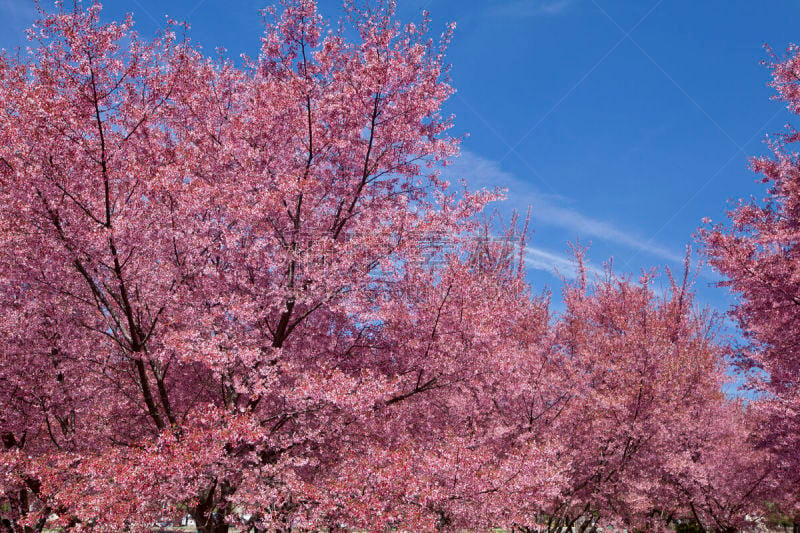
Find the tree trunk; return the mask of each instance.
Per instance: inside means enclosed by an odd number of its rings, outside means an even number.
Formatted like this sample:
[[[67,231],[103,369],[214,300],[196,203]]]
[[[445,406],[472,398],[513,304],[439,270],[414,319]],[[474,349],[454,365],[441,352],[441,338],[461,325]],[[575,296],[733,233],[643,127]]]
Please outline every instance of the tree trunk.
[[[214,495],[216,482],[214,486],[200,502],[190,513],[195,522],[198,533],[228,533],[229,527],[225,520],[225,513],[221,513],[215,508]]]
[[[192,513],[192,516],[195,522],[198,533],[228,533],[229,527],[225,521],[225,517],[216,512],[209,512],[205,513]]]

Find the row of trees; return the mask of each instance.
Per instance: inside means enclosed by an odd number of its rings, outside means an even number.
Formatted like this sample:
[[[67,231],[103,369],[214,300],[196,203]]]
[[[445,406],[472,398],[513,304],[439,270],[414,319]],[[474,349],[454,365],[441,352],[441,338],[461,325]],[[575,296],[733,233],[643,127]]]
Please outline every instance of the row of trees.
[[[752,341],[745,360],[762,372],[763,400],[746,404],[723,395],[729,346],[718,333],[716,318],[694,304],[689,266],[681,276],[627,278],[611,271],[589,277],[577,250],[578,278],[563,285],[564,313],[550,314],[550,294],[533,294],[524,277],[524,227],[486,224],[479,215],[498,192],[455,190],[436,171],[458,152],[440,105],[452,93],[443,56],[451,31],[432,41],[427,23],[399,25],[390,4],[348,10],[338,27],[325,26],[312,0],[291,0],[278,12],[269,11],[260,56],[240,63],[207,57],[185,38],[185,26],[172,22],[157,38],[143,39],[131,21],[103,24],[96,5],[46,13],[30,32],[32,50],[23,57],[0,56],[0,527],[3,531],[82,530],[145,530],[162,517],[191,514],[201,531],[380,530],[430,531],[502,527],[517,531],[576,529],[589,532],[606,525],[658,530],[688,519],[709,530],[732,531],[772,508],[791,512],[797,500],[800,361],[794,347],[798,301],[795,248],[797,157],[776,146],[777,158],[754,163],[773,184],[769,206],[740,206],[732,229],[709,226],[704,234],[714,263],[743,297],[737,316]],[[795,56],[776,66],[776,84],[786,99],[800,107]]]

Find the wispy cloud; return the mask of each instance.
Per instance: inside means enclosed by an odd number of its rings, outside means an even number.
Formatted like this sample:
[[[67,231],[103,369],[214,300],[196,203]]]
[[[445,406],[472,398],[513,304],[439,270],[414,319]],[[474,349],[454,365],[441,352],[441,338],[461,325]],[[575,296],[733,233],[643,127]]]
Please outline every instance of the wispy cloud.
[[[564,254],[554,252],[538,247],[528,245],[525,249],[524,261],[526,266],[532,269],[563,276],[568,279],[573,279],[578,276],[577,264],[574,258]],[[601,270],[586,262],[584,266],[590,274],[600,274]]]
[[[503,2],[490,8],[491,13],[498,16],[529,17],[546,16],[551,16],[560,14],[566,11],[572,4],[574,0],[516,0],[508,2]]]
[[[463,178],[473,187],[504,187],[508,189],[508,203],[513,207],[524,210],[529,204],[532,208],[531,217],[538,225],[555,226],[572,233],[575,238],[591,238],[626,247],[672,262],[681,262],[683,256],[609,222],[588,216],[567,205],[568,200],[559,196],[543,194],[537,190],[530,184],[520,180],[510,173],[502,169],[498,163],[466,150],[446,171],[446,175],[452,178]]]
[[[672,262],[678,262],[682,261],[682,256],[635,235],[618,228],[611,223],[586,216],[570,208],[557,205],[541,199],[534,199],[532,217],[536,220],[551,225],[561,227],[576,232],[580,236],[593,237],[632,248]]]

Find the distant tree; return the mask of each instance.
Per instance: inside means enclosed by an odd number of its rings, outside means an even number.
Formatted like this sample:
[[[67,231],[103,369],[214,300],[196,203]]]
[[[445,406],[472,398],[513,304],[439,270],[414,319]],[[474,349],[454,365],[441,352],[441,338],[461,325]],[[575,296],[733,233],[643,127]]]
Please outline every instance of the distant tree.
[[[610,267],[594,282],[588,280],[581,254],[577,255],[581,276],[565,288],[566,311],[558,326],[558,339],[572,368],[573,391],[558,426],[568,453],[567,486],[548,508],[548,526],[552,531],[565,526],[585,531],[608,525],[619,527],[653,530],[667,529],[675,519],[698,517],[692,507],[703,507],[702,524],[710,529],[742,525],[747,512],[758,511],[766,484],[764,472],[770,472],[768,463],[754,453],[741,406],[724,397],[726,344],[718,335],[715,316],[695,305],[688,260],[682,278],[676,279],[667,271],[667,288],[659,295],[654,274],[646,273],[637,281],[614,274]],[[720,524],[712,522],[711,517],[720,518]]]
[[[688,520],[703,531],[731,532],[752,529],[754,520],[765,521],[769,506],[783,495],[776,481],[776,467],[773,456],[761,446],[761,429],[760,410],[750,405],[744,405],[741,400],[721,399],[691,409],[683,425],[677,428],[673,438],[674,451],[671,459],[665,463],[662,479],[668,482],[666,498],[673,498],[683,511],[680,516],[684,521]]]
[[[344,518],[357,509],[372,532],[397,524],[416,523],[416,530],[485,530],[517,523],[530,523],[545,503],[562,489],[564,462],[558,435],[552,434],[552,420],[564,404],[562,374],[549,323],[548,296],[532,297],[519,261],[519,237],[512,227],[503,239],[477,238],[463,247],[463,258],[447,257],[441,268],[409,271],[408,299],[392,298],[384,330],[402,356],[395,362],[397,375],[411,374],[415,383],[404,395],[424,387],[430,389],[424,394],[416,394],[387,410],[387,421],[394,429],[377,426],[350,447],[357,451],[336,474]],[[409,338],[412,331],[423,333]]]

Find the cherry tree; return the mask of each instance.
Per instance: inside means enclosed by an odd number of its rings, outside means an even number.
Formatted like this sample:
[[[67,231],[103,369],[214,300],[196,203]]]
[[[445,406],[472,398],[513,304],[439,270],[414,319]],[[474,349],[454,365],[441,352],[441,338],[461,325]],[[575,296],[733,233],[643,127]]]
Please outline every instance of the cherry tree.
[[[755,520],[765,520],[769,505],[781,498],[781,485],[773,456],[760,444],[762,427],[759,409],[743,404],[742,400],[720,399],[701,406],[693,406],[683,424],[675,430],[672,437],[676,447],[673,458],[663,466],[662,479],[666,480],[664,498],[673,500],[681,509],[680,518],[692,521],[701,529],[707,531],[739,531],[752,528]]]
[[[54,512],[60,525],[101,529],[146,528],[158,517],[190,512],[202,531],[225,531],[232,523],[259,530],[324,525],[342,506],[326,484],[364,449],[354,443],[376,432],[390,445],[392,433],[411,429],[391,422],[394,410],[429,391],[458,369],[439,368],[447,358],[426,347],[439,333],[428,321],[402,332],[400,314],[415,306],[415,283],[429,282],[434,295],[447,299],[445,265],[467,259],[457,244],[477,227],[474,215],[497,194],[452,192],[434,169],[456,153],[457,142],[446,135],[451,122],[439,114],[441,102],[451,94],[442,55],[450,30],[437,43],[427,36],[428,21],[402,26],[394,21],[391,3],[363,13],[351,7],[339,28],[328,29],[312,2],[295,0],[270,13],[260,55],[240,67],[227,60],[207,58],[183,36],[186,27],[173,22],[155,39],[140,38],[130,17],[121,23],[100,23],[100,6],[65,8],[44,15],[30,33],[34,47],[21,60],[5,54],[0,62],[2,160],[0,281],[2,285],[2,389],[10,409],[3,411],[2,495],[8,503],[10,528],[38,527]],[[449,262],[435,262],[444,236],[454,243]],[[344,38],[347,26],[359,37],[352,42]]]
[[[800,474],[800,353],[797,342],[800,325],[800,279],[798,275],[800,244],[798,237],[800,196],[800,162],[795,146],[800,134],[792,127],[770,140],[772,155],[752,158],[750,163],[753,170],[761,175],[760,181],[768,186],[764,199],[742,200],[728,211],[729,224],[709,224],[700,231],[710,262],[725,280],[720,284],[728,287],[738,297],[731,314],[738,322],[745,336],[745,345],[741,348],[740,365],[751,373],[751,386],[762,395],[755,406],[763,412],[765,422],[761,429],[765,442],[780,458],[779,471],[786,484],[786,502],[798,513]],[[800,113],[800,80],[798,73],[800,54],[797,46],[790,46],[784,60],[771,53],[772,85],[779,93],[776,98],[784,102],[791,113]]]
[[[674,476],[670,476],[693,450],[680,436],[689,435],[699,447],[706,428],[697,424],[698,413],[725,411],[736,407],[725,402],[723,394],[725,344],[717,335],[714,318],[694,305],[688,262],[682,278],[676,280],[667,270],[667,286],[660,295],[654,273],[644,273],[638,281],[614,274],[610,266],[593,282],[587,279],[582,252],[578,252],[579,278],[566,285],[564,296],[567,308],[559,326],[559,340],[570,361],[573,387],[566,410],[558,422],[570,454],[567,486],[547,509],[547,529],[574,527],[586,532],[602,525],[630,528],[666,529],[674,519],[684,516],[687,506],[675,491]],[[697,482],[696,470],[686,477]]]
[[[448,254],[441,269],[417,269],[409,280],[413,299],[394,299],[386,330],[410,352],[393,364],[402,364],[394,373],[413,376],[414,384],[405,395],[427,387],[426,395],[416,395],[391,409],[391,424],[412,429],[406,433],[388,432],[383,428],[364,441],[377,450],[359,455],[370,461],[357,460],[341,478],[342,490],[352,495],[346,507],[372,514],[371,529],[381,530],[375,511],[382,508],[391,517],[401,511],[411,515],[427,509],[427,523],[418,521],[415,530],[489,529],[533,522],[540,508],[560,491],[563,483],[560,439],[547,431],[563,403],[559,359],[550,325],[549,295],[531,295],[521,260],[524,249],[524,231],[518,233],[513,226],[498,239],[488,232],[468,242],[461,259]],[[410,330],[425,332],[416,339],[402,341]],[[371,480],[366,490],[354,492],[353,488],[363,486],[363,478]]]

